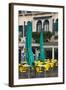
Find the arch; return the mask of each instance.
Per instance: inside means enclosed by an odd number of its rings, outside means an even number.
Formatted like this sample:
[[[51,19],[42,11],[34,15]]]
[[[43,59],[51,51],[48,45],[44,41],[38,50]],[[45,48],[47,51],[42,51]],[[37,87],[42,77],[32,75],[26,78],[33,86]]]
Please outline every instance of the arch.
[[[42,28],[42,21],[40,20],[38,20],[36,27],[37,32],[40,32]]]
[[[56,32],[58,32],[58,18],[57,18],[54,23],[53,27],[53,31]]]
[[[53,21],[53,33],[55,30],[55,25],[54,20],[55,22],[54,17],[52,21]]]
[[[58,30],[58,18],[57,18],[55,23],[56,29],[57,32]]]
[[[45,31],[49,31],[49,21],[47,20],[45,20],[43,24],[43,30]]]

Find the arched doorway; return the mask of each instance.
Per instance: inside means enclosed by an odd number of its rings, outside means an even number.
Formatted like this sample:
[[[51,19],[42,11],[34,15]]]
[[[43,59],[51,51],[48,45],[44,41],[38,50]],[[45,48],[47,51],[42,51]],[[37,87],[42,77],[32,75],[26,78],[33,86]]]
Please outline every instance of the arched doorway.
[[[37,26],[36,30],[38,31],[36,32],[40,32],[42,28],[42,24],[41,20],[38,20],[37,25],[35,26]]]
[[[43,24],[43,30],[45,31],[49,31],[49,21],[47,20],[45,20]]]

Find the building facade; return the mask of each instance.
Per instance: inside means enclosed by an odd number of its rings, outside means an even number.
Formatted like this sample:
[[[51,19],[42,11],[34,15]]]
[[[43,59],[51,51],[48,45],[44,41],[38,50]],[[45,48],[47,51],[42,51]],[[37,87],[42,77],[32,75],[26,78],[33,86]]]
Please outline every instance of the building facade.
[[[34,12],[28,11],[29,12],[23,11],[19,11],[18,20],[18,25],[19,33],[19,37],[22,37],[19,39],[21,39],[19,43],[19,59],[20,57],[19,62],[24,61],[20,59],[22,59],[21,56],[22,58],[21,53],[21,52],[25,53],[24,49],[25,49],[25,44],[26,30],[25,28],[27,27],[27,23],[29,20],[32,24],[32,32],[40,33],[40,29],[41,30],[44,32],[49,32],[53,33],[53,34],[50,41],[49,42],[45,42],[44,44],[44,48],[46,56],[46,59],[53,59],[51,58],[56,59],[58,59],[58,38],[57,39],[56,41],[54,38],[54,34],[56,34],[57,36],[55,37],[58,37],[58,19],[58,13],[44,12],[36,12],[32,11]],[[40,52],[39,47],[40,47],[39,44],[40,43],[32,42],[32,47],[33,51],[32,49],[34,56],[36,56],[36,51],[37,49],[40,54],[39,50]],[[24,60],[25,58],[25,54],[24,55]]]
[[[25,35],[25,31],[26,33],[25,28],[26,26],[28,21],[31,21],[32,23],[32,31],[35,32],[40,32],[40,30],[47,31],[48,33],[48,31],[52,32],[56,31],[57,33],[58,29],[58,13],[44,12],[29,12],[23,11],[21,12],[20,10],[18,20],[19,30],[23,31],[22,32],[22,36],[24,37]]]

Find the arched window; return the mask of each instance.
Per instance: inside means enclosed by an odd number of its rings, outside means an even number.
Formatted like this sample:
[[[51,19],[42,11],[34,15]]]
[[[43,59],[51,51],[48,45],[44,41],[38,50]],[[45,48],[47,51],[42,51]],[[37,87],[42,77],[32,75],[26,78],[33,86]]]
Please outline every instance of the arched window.
[[[56,27],[56,31],[58,31],[58,20],[57,18],[55,23]]]
[[[55,30],[55,26],[54,19],[52,20],[53,22],[53,33]]]
[[[36,28],[37,32],[40,32],[42,28],[42,23],[40,19],[37,23],[37,30]]]
[[[58,31],[58,19],[56,19],[53,26],[53,31],[56,32]]]
[[[43,30],[45,31],[49,31],[49,21],[47,20],[45,20],[43,24]]]

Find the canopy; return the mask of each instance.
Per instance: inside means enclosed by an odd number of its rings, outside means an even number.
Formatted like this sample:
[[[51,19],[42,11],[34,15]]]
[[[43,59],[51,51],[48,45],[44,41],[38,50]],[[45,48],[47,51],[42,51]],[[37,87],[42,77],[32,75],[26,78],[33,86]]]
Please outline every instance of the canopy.
[[[41,31],[40,34],[40,60],[43,61],[45,60],[45,54],[43,46],[44,46],[43,35],[43,31]]]
[[[32,22],[28,21],[27,23],[26,34],[26,60],[28,64],[32,66],[34,63],[34,58],[32,50]]]

